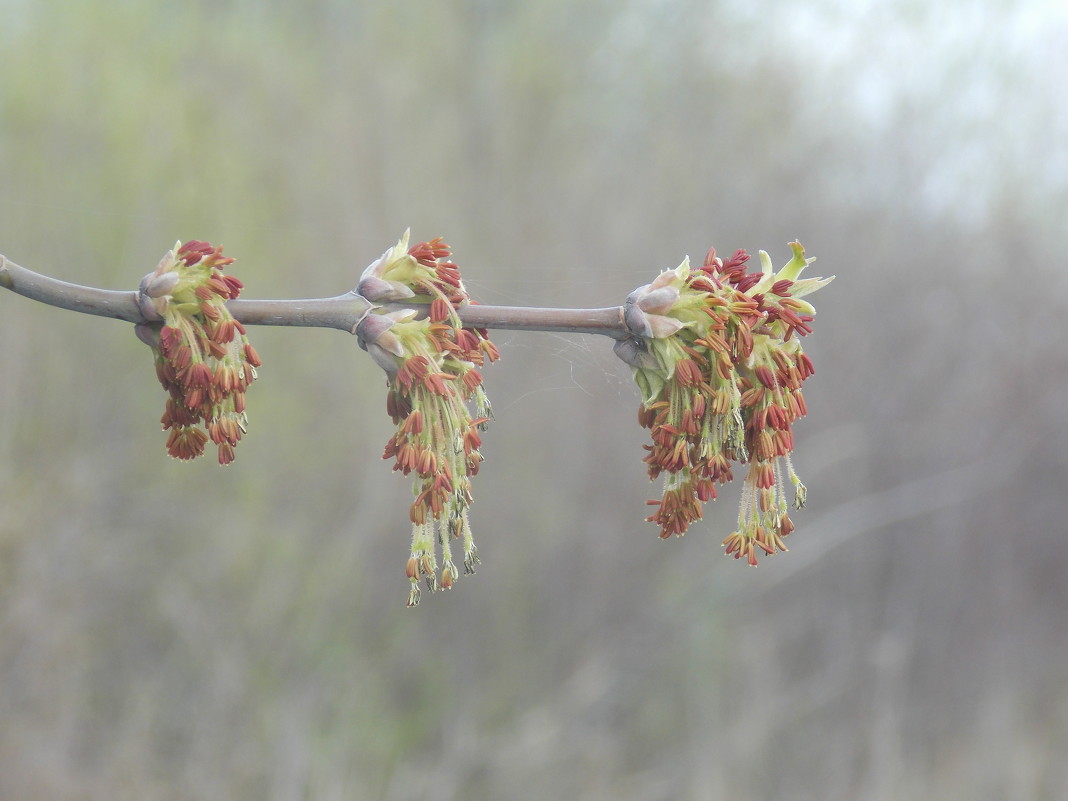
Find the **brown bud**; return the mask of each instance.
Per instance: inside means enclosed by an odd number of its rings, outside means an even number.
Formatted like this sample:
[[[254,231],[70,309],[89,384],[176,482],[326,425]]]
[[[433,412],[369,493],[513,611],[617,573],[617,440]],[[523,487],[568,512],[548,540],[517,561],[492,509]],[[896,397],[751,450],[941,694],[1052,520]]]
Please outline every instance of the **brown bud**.
[[[624,321],[628,330],[636,336],[648,338],[652,336],[652,329],[649,321],[644,311],[638,307],[635,303],[628,301],[624,308]]]
[[[150,274],[143,279],[141,283],[141,289],[142,293],[152,298],[158,298],[171,293],[179,280],[179,276],[178,272],[171,270],[158,275],[154,274]]]
[[[646,347],[642,340],[635,337],[630,337],[626,339],[617,340],[613,347],[614,353],[621,359],[632,367],[650,369],[658,366],[658,362],[655,356]]]
[[[360,281],[356,289],[356,293],[373,302],[398,301],[413,297],[415,293],[410,288],[398,282],[390,281],[371,275],[365,275]]]
[[[135,324],[135,334],[141,341],[153,348],[158,349],[160,341],[160,331],[159,327],[146,323]]]
[[[657,289],[640,294],[636,301],[636,305],[644,312],[658,314],[666,313],[675,303],[679,297],[679,290],[672,286],[664,286]]]

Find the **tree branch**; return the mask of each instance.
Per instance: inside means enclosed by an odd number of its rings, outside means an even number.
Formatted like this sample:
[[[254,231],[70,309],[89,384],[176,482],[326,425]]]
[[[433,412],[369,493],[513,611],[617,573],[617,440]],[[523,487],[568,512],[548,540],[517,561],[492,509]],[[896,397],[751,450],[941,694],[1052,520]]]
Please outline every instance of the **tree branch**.
[[[354,333],[357,325],[372,308],[396,309],[411,308],[419,304],[388,303],[375,306],[353,290],[342,295],[328,298],[272,300],[232,300],[226,304],[236,319],[247,325],[264,325],[332,328]],[[624,323],[622,306],[596,309],[566,309],[480,305],[472,304],[459,307],[458,313],[465,327],[478,328],[596,334],[623,340],[629,336]],[[31,299],[59,308],[136,323],[147,322],[137,305],[137,291],[104,290],[70,283],[39,274],[20,266],[0,255],[0,286]]]

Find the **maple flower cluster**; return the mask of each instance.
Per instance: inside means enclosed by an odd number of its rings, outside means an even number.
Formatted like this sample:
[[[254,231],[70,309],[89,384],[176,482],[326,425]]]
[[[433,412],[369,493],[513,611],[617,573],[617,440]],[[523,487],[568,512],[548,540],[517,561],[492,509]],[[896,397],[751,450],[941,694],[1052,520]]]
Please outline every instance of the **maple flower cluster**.
[[[383,458],[394,460],[393,469],[413,478],[414,500],[409,510],[413,536],[405,573],[410,583],[408,606],[419,604],[421,578],[429,590],[450,589],[460,575],[452,555],[452,540],[461,540],[464,572],[470,574],[480,562],[471,532],[468,510],[472,502],[471,480],[478,472],[482,460],[480,435],[493,415],[479,368],[500,357],[485,330],[464,329],[456,310],[470,301],[448,246],[439,238],[409,247],[409,231],[398,242],[365,270],[355,291],[373,303],[429,304],[429,316],[420,316],[414,308],[373,309],[357,327],[358,342],[387,373],[387,411],[397,428],[384,449]]]
[[[149,322],[136,326],[138,336],[154,350],[157,377],[169,396],[161,422],[164,430],[169,430],[166,449],[175,458],[188,461],[203,454],[208,439],[217,446],[219,463],[226,466],[235,459],[235,448],[247,429],[246,393],[262,361],[247,338],[245,328],[226,308],[226,301],[237,297],[243,285],[237,278],[222,271],[235,260],[222,255],[222,248],[197,240],[177,244],[163,257],[156,269],[141,280],[138,296],[139,309]]]
[[[710,250],[702,266],[692,270],[688,260],[630,294],[624,307],[625,324],[632,336],[616,343],[616,354],[633,366],[635,380],[643,396],[637,419],[652,435],[644,458],[651,480],[664,475],[663,497],[648,502],[656,510],[646,520],[661,526],[660,537],[681,536],[702,514],[702,504],[716,497],[717,486],[733,480],[733,463],[747,464],[737,528],[724,541],[726,553],[756,566],[759,551],[768,555],[787,550],[783,539],[795,528],[789,517],[785,483],[793,485],[795,507],[804,507],[806,491],[792,466],[793,423],[807,412],[800,385],[815,371],[799,340],[810,332],[815,310],[803,297],[834,279],[799,279],[800,273],[813,259],[806,259],[803,247],[794,241],[791,261],[775,272],[767,253],[760,251],[761,271],[746,272],[750,256],[740,249],[725,261]]]

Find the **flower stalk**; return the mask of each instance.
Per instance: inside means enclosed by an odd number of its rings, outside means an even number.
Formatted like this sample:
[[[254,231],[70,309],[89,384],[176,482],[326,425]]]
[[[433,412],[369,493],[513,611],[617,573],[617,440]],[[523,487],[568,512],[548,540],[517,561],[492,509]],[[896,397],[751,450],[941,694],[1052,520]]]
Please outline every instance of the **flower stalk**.
[[[148,321],[139,306],[138,291],[109,290],[70,283],[35,272],[0,255],[0,287],[52,307],[139,324]],[[460,306],[456,311],[464,327],[474,329],[493,329],[605,335],[615,339],[631,336],[623,324],[621,306],[588,309],[574,308],[546,308],[471,304]],[[233,299],[226,304],[236,320],[246,325],[331,328],[352,334],[374,304],[352,290],[334,297],[301,299]],[[414,308],[424,317],[429,311],[428,304],[415,303],[413,298],[408,304],[389,302],[378,304],[382,310]]]

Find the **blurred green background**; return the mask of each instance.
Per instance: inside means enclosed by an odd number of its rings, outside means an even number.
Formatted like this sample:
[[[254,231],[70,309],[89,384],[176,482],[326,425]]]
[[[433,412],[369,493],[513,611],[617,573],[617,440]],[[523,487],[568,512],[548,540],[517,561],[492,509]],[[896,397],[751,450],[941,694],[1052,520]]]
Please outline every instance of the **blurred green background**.
[[[176,238],[222,242],[251,298],[337,295],[409,225],[416,240],[445,235],[476,299],[522,305],[609,306],[687,254],[766,248],[781,265],[796,237],[819,259],[809,272],[839,278],[818,296],[807,419],[798,424],[796,465],[811,490],[789,552],[750,570],[720,554],[736,513],[736,486],[680,541],[660,542],[647,514],[636,389],[605,338],[498,332],[503,361],[485,372],[498,419],[487,435],[473,518],[483,569],[406,610],[409,485],[378,458],[390,431],[380,370],[341,332],[303,329],[251,329],[265,364],[250,394],[251,429],[232,467],[170,461],[157,422],[164,403],[146,350],[125,324],[59,311],[4,292],[0,298],[0,798],[7,799],[869,799],[1062,799],[1068,791],[1068,468],[1065,223],[1068,218],[1068,9],[1064,2],[956,2],[626,0],[622,2],[86,2],[0,1],[0,252],[28,268],[87,285],[133,289]]]

